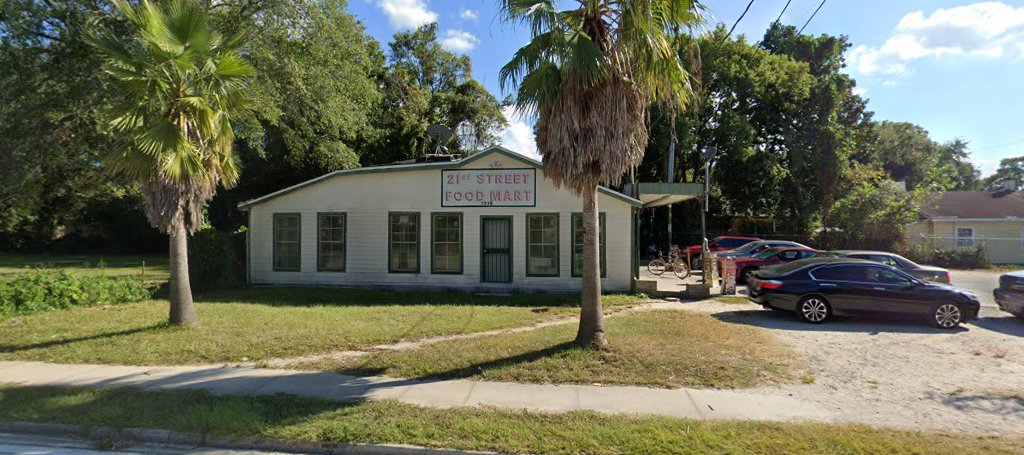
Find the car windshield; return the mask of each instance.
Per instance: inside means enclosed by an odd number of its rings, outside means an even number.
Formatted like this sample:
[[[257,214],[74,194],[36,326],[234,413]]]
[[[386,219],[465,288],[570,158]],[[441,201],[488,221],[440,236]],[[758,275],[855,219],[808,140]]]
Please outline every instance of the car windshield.
[[[752,257],[758,259],[766,259],[778,253],[780,249],[771,248],[764,250],[753,255]]]
[[[752,242],[753,240],[746,239],[724,238],[725,239],[720,238],[714,242],[714,246],[722,248],[731,249],[740,247]]]
[[[919,265],[912,261],[896,254],[892,254],[892,256],[903,268],[910,269],[915,269],[919,267]]]
[[[738,253],[748,253],[756,248],[765,244],[764,242],[751,242],[731,250]]]

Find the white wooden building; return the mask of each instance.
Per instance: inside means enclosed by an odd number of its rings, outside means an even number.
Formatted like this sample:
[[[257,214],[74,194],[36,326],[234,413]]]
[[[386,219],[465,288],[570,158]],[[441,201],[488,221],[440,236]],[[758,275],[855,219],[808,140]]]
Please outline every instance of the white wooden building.
[[[580,230],[582,199],[565,189],[557,189],[543,174],[543,164],[497,146],[461,160],[343,169],[238,205],[249,215],[247,278],[251,284],[381,287],[396,289],[447,289],[467,291],[491,291],[578,292],[582,262]],[[635,250],[635,214],[642,202],[609,189],[600,188],[598,202],[602,226],[602,288],[607,291],[630,291],[637,266]]]

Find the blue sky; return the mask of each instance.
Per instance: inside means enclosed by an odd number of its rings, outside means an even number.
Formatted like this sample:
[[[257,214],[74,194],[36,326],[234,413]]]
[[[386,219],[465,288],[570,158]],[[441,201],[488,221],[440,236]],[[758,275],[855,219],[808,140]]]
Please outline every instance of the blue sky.
[[[853,46],[848,55],[848,71],[857,81],[877,120],[909,121],[924,126],[939,142],[961,137],[969,142],[972,158],[987,176],[997,167],[999,159],[1024,155],[1024,8],[1024,1],[987,2],[940,0],[872,0],[850,1],[828,0],[803,32],[813,34],[848,35]],[[367,25],[367,31],[385,44],[396,31],[431,22],[438,22],[441,41],[447,48],[471,56],[475,77],[502,100],[497,71],[529,37],[527,31],[502,23],[496,16],[497,0],[350,0],[350,10]],[[781,13],[787,0],[755,0],[736,30],[754,41],[760,38],[770,22]],[[508,131],[503,132],[503,143],[524,154],[535,154],[529,125],[514,117]],[[706,1],[710,21],[733,24],[747,5],[747,0]],[[792,0],[782,17],[783,23],[802,26],[821,2],[817,0]]]

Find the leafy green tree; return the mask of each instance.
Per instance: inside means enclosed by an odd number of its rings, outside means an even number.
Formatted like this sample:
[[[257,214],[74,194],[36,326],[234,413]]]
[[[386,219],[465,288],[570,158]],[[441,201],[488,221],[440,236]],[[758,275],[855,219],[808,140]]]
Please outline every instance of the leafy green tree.
[[[381,76],[382,101],[374,111],[374,129],[367,139],[362,158],[363,164],[383,164],[412,158],[431,151],[433,144],[425,132],[429,124],[441,124],[453,129],[464,122],[474,125],[477,143],[488,144],[496,142],[498,131],[506,125],[500,104],[482,85],[473,78],[470,59],[464,55],[457,55],[443,48],[437,38],[437,23],[422,26],[415,30],[396,33],[390,45],[386,68]],[[471,152],[455,141],[446,146],[453,151]]]
[[[378,42],[366,33],[363,25],[347,11],[348,3],[343,0],[235,0],[218,4],[210,9],[224,33],[246,35],[246,58],[257,71],[250,83],[251,109],[238,115],[234,123],[238,132],[238,153],[245,172],[235,189],[220,192],[210,205],[209,214],[212,224],[225,231],[232,231],[245,222],[244,215],[237,210],[238,202],[269,193],[334,170],[359,166],[364,160],[362,156],[367,134],[372,128],[371,115],[382,99],[377,80],[383,71],[383,56]]]
[[[580,1],[571,9],[560,11],[556,0],[503,0],[500,5],[504,20],[526,24],[531,31],[531,41],[517,51],[499,73],[503,87],[516,85],[515,105],[521,111],[537,114],[537,145],[543,157],[546,175],[557,186],[564,186],[583,198],[583,253],[581,318],[576,343],[583,346],[604,346],[606,342],[600,299],[601,289],[598,265],[598,211],[596,193],[599,184],[618,184],[623,174],[642,160],[648,137],[645,121],[648,108],[652,100],[679,107],[688,104],[692,94],[689,75],[675,51],[680,30],[686,30],[700,21],[699,4],[688,0]]]
[[[864,149],[870,153],[861,160],[866,163],[875,163],[883,169],[892,180],[905,181],[909,191],[921,184],[935,183],[950,189],[962,190],[973,189],[977,182],[977,171],[969,159],[965,142],[958,140],[944,144],[940,144],[931,139],[925,129],[912,123],[884,121],[878,124],[876,138]],[[941,180],[934,182],[928,181],[933,178]]]
[[[1005,180],[1010,179],[1016,180],[1018,185],[1024,184],[1024,156],[1000,159],[1000,164],[995,173],[984,180],[984,187],[988,189],[995,189],[995,185]]]
[[[153,225],[170,236],[170,323],[178,325],[195,324],[198,320],[192,300],[188,269],[187,237],[201,227],[204,217],[204,206],[214,195],[219,184],[229,188],[238,181],[239,171],[232,151],[235,137],[231,121],[246,102],[245,83],[255,73],[239,52],[241,41],[234,38],[226,39],[213,30],[207,11],[194,0],[174,0],[164,5],[157,5],[144,0],[136,8],[122,0],[115,0],[114,5],[130,24],[131,33],[128,39],[103,31],[90,35],[90,41],[105,57],[104,69],[124,95],[113,108],[110,129],[118,138],[118,146],[105,160],[113,170],[139,183],[147,201],[146,214]]]
[[[32,0],[7,0],[0,3],[0,193],[0,249],[27,248],[45,248],[64,239],[78,239],[86,235],[79,220],[94,206],[106,204],[111,195],[119,192],[124,183],[113,177],[97,164],[102,153],[110,147],[111,141],[103,132],[98,120],[112,89],[102,82],[99,69],[102,61],[81,37],[91,19],[110,4],[104,0],[71,0],[59,2],[43,2]]]
[[[867,110],[865,100],[852,92],[856,82],[842,71],[845,66],[844,52],[850,47],[846,37],[823,35],[814,37],[797,33],[796,28],[775,22],[770,27],[761,42],[762,47],[775,54],[783,55],[807,64],[813,80],[808,97],[799,103],[797,114],[781,119],[792,124],[785,138],[784,159],[788,174],[782,183],[782,191],[788,196],[782,200],[779,216],[784,222],[784,227],[791,232],[808,232],[818,225],[826,228],[823,232],[829,232],[829,218],[834,202],[841,193],[844,183],[850,181],[851,166],[859,145],[866,143],[872,132],[871,113]],[[827,245],[827,237],[821,240]]]
[[[791,123],[785,120],[799,114],[799,106],[808,96],[813,79],[806,65],[783,55],[776,55],[749,43],[742,37],[728,39],[725,27],[721,26],[709,33],[681,44],[679,51],[683,57],[697,49],[700,73],[694,108],[676,118],[677,156],[675,181],[696,182],[703,180],[702,150],[713,149],[718,151],[713,160],[712,182],[722,209],[733,215],[769,215],[775,213],[784,194],[780,185],[788,172],[785,163],[785,138],[792,134]],[[671,137],[671,116],[655,105],[652,109],[652,124],[656,126],[639,172],[646,179],[663,179],[665,160]]]

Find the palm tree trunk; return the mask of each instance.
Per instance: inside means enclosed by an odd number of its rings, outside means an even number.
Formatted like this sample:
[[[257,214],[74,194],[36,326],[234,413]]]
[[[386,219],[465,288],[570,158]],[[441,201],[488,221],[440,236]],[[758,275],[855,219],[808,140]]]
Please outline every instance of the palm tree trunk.
[[[581,302],[581,315],[576,342],[579,346],[599,348],[604,347],[607,343],[605,336],[601,298],[601,285],[599,265],[599,232],[598,209],[596,197],[597,185],[591,185],[583,193],[583,209],[582,213],[583,235],[583,260]]]
[[[170,306],[169,322],[173,325],[193,325],[199,321],[194,307],[189,277],[187,241],[188,235],[183,222],[177,222],[170,234],[170,278],[169,282]]]

